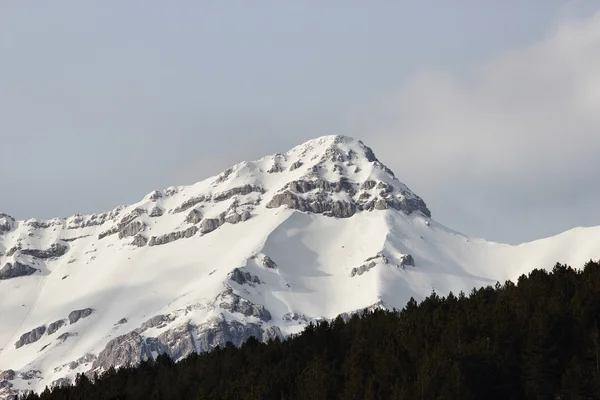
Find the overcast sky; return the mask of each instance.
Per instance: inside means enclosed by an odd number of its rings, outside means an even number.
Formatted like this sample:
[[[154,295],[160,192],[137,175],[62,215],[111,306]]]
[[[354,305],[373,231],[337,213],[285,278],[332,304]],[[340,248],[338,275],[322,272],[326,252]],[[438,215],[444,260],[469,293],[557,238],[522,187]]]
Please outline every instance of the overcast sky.
[[[436,220],[463,233],[512,244],[552,235],[577,226],[600,225],[600,5],[598,1],[499,1],[459,0],[451,2],[403,1],[173,1],[0,1],[0,210],[21,219],[99,212],[137,201],[152,190],[202,180],[238,162],[282,151],[311,138],[338,133],[362,139],[403,181],[426,201]]]

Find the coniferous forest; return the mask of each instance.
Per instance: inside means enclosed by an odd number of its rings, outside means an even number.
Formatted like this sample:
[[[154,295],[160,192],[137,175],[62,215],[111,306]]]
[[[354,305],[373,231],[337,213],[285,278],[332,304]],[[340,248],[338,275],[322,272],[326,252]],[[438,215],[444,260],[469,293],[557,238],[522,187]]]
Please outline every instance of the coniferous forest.
[[[229,345],[206,354],[193,354],[176,364],[165,355],[133,367],[106,371],[93,381],[80,374],[73,386],[47,390],[38,395],[30,394],[23,399],[87,399],[195,399],[473,399],[600,399],[600,263],[590,261],[581,270],[558,264],[550,271],[536,270],[518,280],[473,291],[469,294],[451,294],[444,298],[434,293],[419,304],[412,299],[403,310],[396,312],[380,311],[366,312],[345,322],[341,319],[309,326],[303,334],[286,340],[262,344],[252,338],[240,348]]]

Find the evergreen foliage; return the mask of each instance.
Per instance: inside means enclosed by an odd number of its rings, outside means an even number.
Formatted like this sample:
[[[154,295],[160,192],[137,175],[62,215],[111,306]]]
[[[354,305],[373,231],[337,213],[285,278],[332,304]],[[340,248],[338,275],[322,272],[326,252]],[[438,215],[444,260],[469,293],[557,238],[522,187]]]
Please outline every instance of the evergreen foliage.
[[[580,271],[558,263],[551,272],[537,270],[519,278],[517,284],[510,282],[473,291],[468,297],[463,293],[443,298],[434,293],[418,305],[413,299],[400,312],[378,311],[366,312],[345,322],[341,318],[309,326],[302,334],[287,340],[262,343],[253,338],[239,348],[229,345],[204,354],[193,354],[176,364],[165,355],[133,367],[108,370],[94,380],[79,374],[74,385],[23,396],[27,400],[85,400],[249,399],[454,399],[600,399],[600,263],[590,261]]]

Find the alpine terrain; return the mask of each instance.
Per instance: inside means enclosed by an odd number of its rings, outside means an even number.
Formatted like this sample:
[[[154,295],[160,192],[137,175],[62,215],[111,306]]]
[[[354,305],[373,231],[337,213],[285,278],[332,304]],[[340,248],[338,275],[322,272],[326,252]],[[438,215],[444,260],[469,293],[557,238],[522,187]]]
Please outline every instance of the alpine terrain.
[[[434,291],[442,295],[511,280],[536,268],[546,268],[558,262],[579,266],[591,258],[600,258],[600,228],[578,228],[550,238],[514,246],[470,238],[436,223],[424,201],[396,178],[363,142],[342,136],[326,136],[306,142],[285,153],[235,165],[219,175],[191,185],[151,192],[138,203],[98,214],[51,219],[18,221],[6,214],[0,214],[0,399],[27,390],[39,391],[48,386],[71,383],[77,373],[99,372],[166,353],[177,361],[191,352],[204,352],[230,341],[237,345],[254,335],[260,340],[297,334],[312,321],[329,319],[369,307],[402,308],[412,296],[419,301]]]

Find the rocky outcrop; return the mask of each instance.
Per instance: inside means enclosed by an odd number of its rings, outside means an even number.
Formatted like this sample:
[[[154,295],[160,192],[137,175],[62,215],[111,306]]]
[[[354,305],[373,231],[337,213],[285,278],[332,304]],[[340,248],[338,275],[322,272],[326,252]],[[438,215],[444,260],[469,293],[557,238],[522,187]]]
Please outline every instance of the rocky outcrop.
[[[22,263],[18,262],[8,263],[0,270],[0,280],[4,280],[21,277],[28,276],[33,274],[39,270]]]
[[[70,313],[69,313],[68,317],[69,321],[70,324],[74,324],[80,320],[88,317],[93,314],[93,309],[89,308],[84,308],[86,309],[75,310]]]
[[[229,223],[234,224],[241,222],[243,222],[251,218],[251,215],[249,211],[245,210],[241,213],[235,212],[225,217],[225,222]]]
[[[419,210],[424,215],[431,218],[431,213],[422,199],[417,197],[411,198],[403,197],[401,194],[400,197],[392,196],[388,196],[376,199],[372,199],[364,204],[363,208],[368,211],[372,211],[374,209],[379,210],[383,210],[391,208],[403,212],[408,215]]]
[[[65,326],[65,320],[58,320],[48,325],[48,327],[47,331],[48,335],[51,335],[57,331],[62,327]]]
[[[276,173],[283,172],[284,170],[284,169],[279,163],[275,161],[271,167],[267,171],[267,173]]]
[[[259,340],[266,341],[277,338],[284,339],[279,327],[270,327],[263,329],[259,323],[248,323],[244,324],[236,321],[227,321],[224,315],[220,314],[200,326],[196,326],[188,322],[162,333],[156,337],[143,338],[137,330],[112,339],[93,362],[91,371],[105,370],[113,366],[118,367],[137,364],[143,360],[150,359],[153,355],[166,354],[175,360],[179,360],[194,352],[207,352],[212,350],[217,346],[224,346],[229,341],[238,347],[251,337],[255,337]],[[164,321],[163,316],[152,317],[157,321]]]
[[[153,341],[149,341],[154,347],[157,354],[167,353],[173,360],[179,360],[187,356],[193,352],[197,351],[195,344],[194,335],[197,335],[196,328],[195,326],[188,323],[167,331],[161,334]]]
[[[196,209],[192,209],[187,215],[185,219],[186,224],[187,223],[196,224],[200,222],[201,221],[203,217],[202,213],[198,210]]]
[[[87,216],[77,214],[68,219],[67,220],[67,229],[78,229],[102,225],[107,222],[111,220],[115,220],[118,216],[126,207],[124,206],[120,206],[109,212],[107,212],[100,214],[95,214]]]
[[[14,228],[16,222],[14,218],[6,214],[2,213],[0,213],[0,235],[10,231]]]
[[[295,322],[307,324],[309,323],[311,319],[305,315],[301,313],[294,312],[290,312],[283,315],[282,319],[287,322]]]
[[[15,379],[16,378],[16,374],[14,370],[10,369],[0,372],[0,381],[10,381]]]
[[[68,338],[76,335],[75,333],[65,332],[57,337],[57,341],[58,340],[62,342],[66,341]]]
[[[405,266],[415,266],[415,262],[413,257],[409,254],[405,254],[407,255],[403,255],[400,261],[400,266],[404,267]]]
[[[53,381],[50,386],[52,388],[67,387],[71,385],[72,385],[72,381],[70,378],[66,377],[62,377]]]
[[[188,210],[188,209],[193,207],[198,204],[210,199],[203,195],[202,195],[200,196],[193,197],[183,202],[180,206],[176,207],[173,211],[173,213],[179,213]]]
[[[121,239],[128,237],[134,236],[141,232],[146,228],[146,224],[141,221],[133,221],[120,227],[118,236],[120,240]]]
[[[239,268],[235,268],[229,275],[229,279],[241,285],[248,284],[252,285],[257,284],[261,284],[260,280],[257,276],[253,275],[244,269]]]
[[[163,196],[162,192],[155,190],[146,195],[144,199],[144,200],[155,201],[156,201],[162,198]]]
[[[98,235],[98,239],[102,239],[105,237],[118,233],[119,238],[122,239],[126,237],[134,236],[138,233],[142,232],[146,226],[142,221],[136,221],[136,218],[147,212],[145,210],[140,208],[136,208],[122,218],[119,223],[115,226],[111,228],[106,231],[102,232]]]
[[[171,318],[169,316],[165,315],[157,315],[152,317],[143,323],[142,323],[141,327],[141,331],[144,331],[151,328],[161,328],[165,326],[169,323],[171,322]]]
[[[151,350],[142,336],[138,333],[134,331],[121,336],[119,336],[109,341],[104,349],[99,353],[98,358],[92,363],[92,370],[97,370],[99,369],[106,370],[113,366],[117,368],[122,366],[139,364],[137,363],[151,358],[152,354]]]
[[[94,354],[88,353],[76,360],[62,366],[61,369],[65,367],[66,365],[71,370],[73,370],[83,365],[86,365],[94,362],[97,358]]]
[[[218,202],[226,200],[236,195],[246,195],[254,192],[262,194],[264,193],[264,189],[259,186],[247,184],[243,186],[230,189],[226,191],[213,195],[212,201]]]
[[[270,312],[262,305],[253,303],[236,294],[230,289],[217,296],[216,303],[220,307],[233,313],[238,313],[250,317],[256,317],[263,321],[268,322],[272,319]]]
[[[10,248],[6,254],[7,257],[11,257],[13,255],[18,251],[22,249],[22,244],[19,242]]]
[[[19,348],[25,345],[33,343],[38,341],[46,332],[46,326],[40,326],[22,335],[19,340],[15,344],[15,348]]]
[[[46,229],[55,225],[56,225],[56,223],[47,221],[40,221],[33,219],[34,220],[29,220],[25,222],[25,226],[26,225],[35,229]]]
[[[49,248],[45,250],[31,249],[22,249],[21,254],[33,256],[33,257],[42,259],[55,258],[61,257],[63,255],[68,251],[68,246],[58,243],[54,243]]]
[[[253,256],[250,258],[258,261],[259,265],[261,265],[266,268],[271,269],[277,269],[277,264],[268,256],[264,254],[258,254]]]
[[[373,180],[367,180],[363,182],[360,187],[363,190],[369,190],[377,186],[377,182]]]
[[[350,275],[352,277],[359,275],[359,276],[373,268],[379,264],[388,264],[388,259],[382,253],[377,255],[366,259],[364,264],[358,267],[352,268]]]
[[[148,241],[147,237],[140,233],[140,234],[135,235],[130,245],[138,247],[144,247],[148,242]]]
[[[197,226],[192,226],[184,230],[173,232],[160,236],[152,236],[148,244],[150,246],[155,246],[160,245],[167,244],[180,239],[185,238],[189,238],[196,234],[199,230]]]
[[[356,205],[353,203],[340,200],[322,199],[307,200],[307,199],[300,197],[290,191],[284,191],[284,192],[276,194],[266,206],[268,208],[277,208],[283,206],[305,212],[311,212],[328,216],[340,218],[348,218],[354,215],[356,211]]]
[[[149,213],[149,216],[153,218],[162,216],[163,215],[163,211],[161,207],[156,206],[152,208]]]
[[[91,236],[89,235],[84,235],[82,236],[73,237],[65,238],[64,238],[59,239],[65,242],[71,242],[87,237]]]
[[[217,229],[222,223],[221,219],[217,218],[206,218],[208,219],[204,219],[200,225],[200,231],[203,235],[204,234],[211,232]]]
[[[282,338],[281,331],[276,327],[270,327],[265,330],[258,324],[250,323],[245,324],[235,321],[227,321],[222,314],[211,319],[205,324],[198,327],[198,341],[197,339],[198,352],[207,352],[213,350],[216,346],[224,347],[229,341],[236,346],[238,346],[247,341],[250,337],[254,337],[262,341],[266,341],[276,338],[274,337]]]
[[[292,163],[289,169],[289,171],[293,171],[301,167],[304,164],[300,161],[295,161],[297,162]]]

